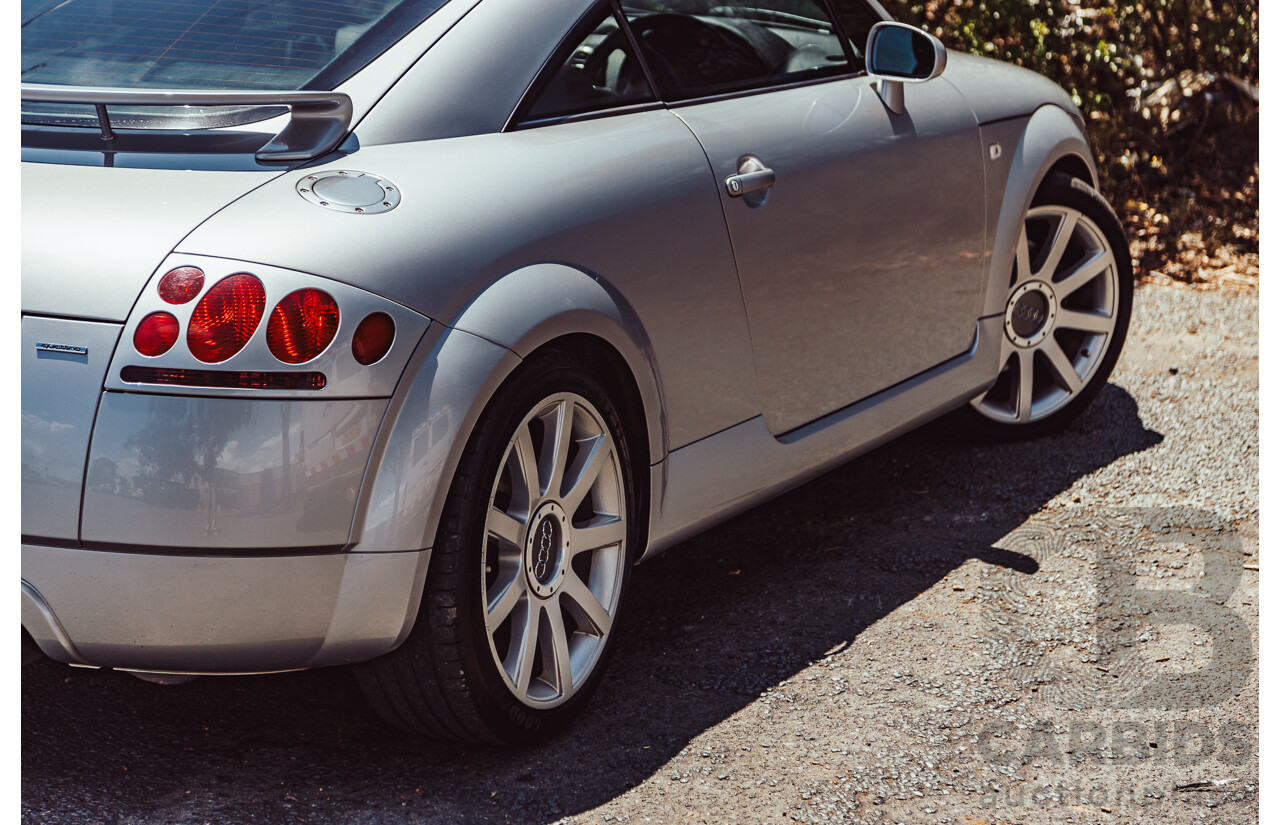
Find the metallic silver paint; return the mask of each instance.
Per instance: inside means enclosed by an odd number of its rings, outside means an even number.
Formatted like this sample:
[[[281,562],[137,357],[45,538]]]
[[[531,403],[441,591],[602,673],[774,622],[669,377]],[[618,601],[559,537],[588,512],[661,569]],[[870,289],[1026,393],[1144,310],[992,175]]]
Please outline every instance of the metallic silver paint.
[[[730,230],[748,319],[765,420],[774,434],[786,432],[906,379],[968,349],[981,300],[984,217],[979,209],[955,209],[955,202],[982,204],[984,153],[971,111],[945,78],[907,87],[908,115],[890,116],[867,77],[810,85],[763,95],[683,106],[675,109],[702,143],[718,180],[736,173],[743,154],[757,155],[777,176],[766,204],[756,210],[722,192],[722,205]]]
[[[259,400],[108,392],[103,395],[89,453],[90,479],[85,489],[81,533],[84,543],[216,550],[239,553],[306,547],[338,549],[347,545],[358,492],[386,400]],[[94,476],[95,465],[104,468],[100,479]]]
[[[648,558],[689,537],[777,495],[963,404],[983,391],[993,382],[1003,334],[999,318],[981,321],[970,351],[882,393],[850,406],[779,439],[772,434],[761,416],[677,451],[673,451],[658,474],[665,475],[665,488],[654,498],[655,524],[644,558]]]
[[[22,310],[27,313],[124,321],[144,285],[177,242],[212,213],[281,172],[200,172],[195,186],[191,170],[130,169],[24,163],[22,169]]]
[[[448,488],[471,430],[491,395],[521,360],[511,351],[468,333],[432,325],[406,369],[406,377],[384,416],[363,486],[351,537],[356,549],[367,552],[405,552],[431,547]]]
[[[520,314],[522,326],[575,332],[567,316],[556,322],[554,310],[572,311],[575,298],[556,294],[557,284],[547,284],[535,307],[523,308],[531,290],[485,301],[480,296],[518,270],[551,261],[587,273],[630,306],[663,372],[659,378],[671,447],[677,447],[747,419],[759,411],[747,325],[717,184],[700,145],[681,121],[668,111],[652,111],[506,133],[362,149],[360,169],[393,176],[405,197],[398,208],[373,220],[316,209],[295,194],[298,171],[254,192],[197,228],[178,250],[290,267],[369,289],[452,327],[470,307],[511,301],[499,317]],[[462,328],[497,342],[509,334],[503,325],[482,328],[470,323]],[[311,169],[351,168],[350,157]],[[271,224],[271,234],[256,230]]]
[[[999,204],[999,214],[990,251],[990,264],[982,316],[1003,315],[1008,294],[1008,280],[1014,264],[1015,248],[1023,230],[1023,218],[1038,187],[1055,163],[1067,156],[1086,160],[1091,171],[1094,167],[1087,137],[1077,121],[1064,110],[1052,105],[1045,105],[1034,112],[1023,128],[1021,119],[1012,121],[1012,133],[1021,133],[1013,152],[1005,152],[1003,160],[997,162],[1005,180],[1003,188],[997,192],[988,191],[988,210]],[[994,134],[1004,134],[1004,124],[983,127],[984,141]]]
[[[23,544],[23,623],[45,655],[63,662],[165,672],[223,673],[264,672],[339,664],[370,658],[398,645],[408,633],[426,569],[427,552],[371,555],[359,553],[249,558],[193,557],[106,552]]]
[[[946,78],[958,88],[982,124],[1008,118],[1029,115],[1043,106],[1055,107],[1083,122],[1079,110],[1067,92],[1047,78],[1032,71],[1009,64],[956,51],[949,51]]]
[[[121,370],[128,365],[197,370],[218,369],[248,371],[318,371],[325,374],[328,382],[322,390],[217,389],[220,397],[319,399],[388,397],[393,393],[412,352],[430,322],[426,317],[365,290],[292,270],[223,258],[182,254],[167,257],[142,292],[125,325],[124,335],[106,376],[105,386],[109,390],[162,393],[172,395],[209,395],[210,388],[127,383],[121,379]],[[225,277],[244,271],[254,275],[263,283],[266,295],[264,314],[251,338],[241,351],[226,361],[211,365],[197,360],[189,351],[186,338],[189,318],[203,295]],[[329,293],[340,306],[339,327],[330,346],[313,360],[295,365],[282,363],[271,354],[266,339],[269,317],[276,303],[292,291],[312,287]],[[396,323],[395,339],[389,353],[373,365],[359,365],[352,352],[352,340],[359,322],[374,311],[389,314]],[[132,344],[134,332],[143,319],[154,311],[168,312],[179,320],[182,332],[172,349],[157,357],[141,356]],[[164,303],[157,290],[159,281],[171,268],[197,266],[205,275],[202,293],[183,305]]]
[[[121,331],[120,325],[33,316],[23,316],[21,324],[21,412],[22,418],[21,469],[21,530],[24,535],[66,540],[78,539],[80,503],[86,469],[86,458],[99,393],[108,360]],[[88,353],[37,351],[37,342],[49,342],[86,347]]]
[[[384,52],[369,66],[354,75],[335,89],[351,97],[353,104],[353,136],[357,136],[356,146],[372,137],[367,117],[380,103],[391,88],[402,81],[406,74],[464,17],[475,7],[480,0],[449,0],[425,21]]]
[[[658,356],[635,309],[603,280],[562,264],[539,264],[510,273],[479,296],[454,323],[456,328],[496,342],[523,358],[549,342],[566,335],[585,333],[601,339],[621,355],[637,384],[646,413],[651,463],[665,456],[669,439],[667,405],[657,368]]]
[[[424,141],[501,132],[531,82],[563,37],[592,6],[592,0],[485,0],[464,16],[408,70],[379,106],[373,109],[357,129],[363,146]],[[453,0],[424,24],[429,27],[442,12],[458,13],[453,7],[457,0]]]

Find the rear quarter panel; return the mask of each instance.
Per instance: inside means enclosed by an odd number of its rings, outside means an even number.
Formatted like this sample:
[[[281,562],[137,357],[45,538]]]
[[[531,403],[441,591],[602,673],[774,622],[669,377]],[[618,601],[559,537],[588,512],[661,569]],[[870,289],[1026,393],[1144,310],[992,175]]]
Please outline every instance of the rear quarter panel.
[[[735,266],[715,185],[702,150],[686,127],[669,112],[658,110],[512,132],[372,147],[311,169],[294,172],[250,194],[200,227],[179,246],[182,252],[223,256],[293,268],[360,286],[454,327],[478,298],[508,275],[536,264],[566,265],[596,279],[632,309],[644,331],[667,414],[668,431],[654,453],[679,447],[759,413],[750,346]],[[393,180],[404,197],[396,209],[376,216],[334,213],[302,200],[293,187],[305,173],[327,168],[366,170]],[[467,326],[468,332],[502,342],[510,330]],[[556,299],[536,310],[556,313]]]

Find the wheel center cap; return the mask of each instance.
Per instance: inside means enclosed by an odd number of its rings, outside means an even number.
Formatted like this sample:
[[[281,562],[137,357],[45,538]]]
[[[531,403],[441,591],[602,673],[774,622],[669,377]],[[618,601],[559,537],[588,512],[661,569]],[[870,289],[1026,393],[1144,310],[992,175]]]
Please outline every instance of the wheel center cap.
[[[554,502],[546,502],[534,515],[530,522],[534,525],[527,535],[524,551],[525,570],[531,590],[540,598],[547,598],[554,594],[563,580],[568,557],[568,520],[563,508]]]
[[[1052,332],[1057,311],[1057,301],[1051,286],[1042,282],[1035,281],[1024,284],[1013,292],[1009,300],[1005,315],[1005,330],[1010,341],[1019,347],[1026,348],[1038,345]]]

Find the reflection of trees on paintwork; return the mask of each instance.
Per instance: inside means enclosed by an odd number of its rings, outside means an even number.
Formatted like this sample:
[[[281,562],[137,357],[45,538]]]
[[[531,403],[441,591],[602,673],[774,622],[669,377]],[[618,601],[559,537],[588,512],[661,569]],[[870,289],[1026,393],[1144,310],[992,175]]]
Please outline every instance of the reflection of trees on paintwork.
[[[244,404],[187,403],[183,415],[172,415],[171,399],[153,402],[147,422],[124,443],[126,447],[137,452],[141,470],[135,483],[144,490],[148,501],[155,504],[190,509],[203,506],[207,511],[207,530],[216,533],[218,484],[217,461],[231,440],[232,433],[249,423],[250,409]]]
[[[87,488],[91,489],[109,492],[114,492],[119,485],[118,463],[105,456],[99,456],[92,461],[89,467],[87,477]]]

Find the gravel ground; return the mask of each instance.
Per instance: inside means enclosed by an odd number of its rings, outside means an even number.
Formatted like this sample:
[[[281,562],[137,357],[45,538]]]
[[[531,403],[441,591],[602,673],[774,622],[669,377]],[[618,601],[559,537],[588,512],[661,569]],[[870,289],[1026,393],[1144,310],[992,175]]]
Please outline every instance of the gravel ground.
[[[961,444],[939,425],[891,444],[638,567],[616,656],[593,704],[567,737],[519,752],[472,751],[417,743],[379,725],[343,670],[238,678],[210,678],[168,689],[122,675],[37,663],[22,670],[23,823],[772,822],[965,823],[1257,822],[1258,302],[1256,292],[1233,294],[1145,286],[1138,291],[1129,346],[1109,387],[1067,434],[1031,443],[997,446]]]

